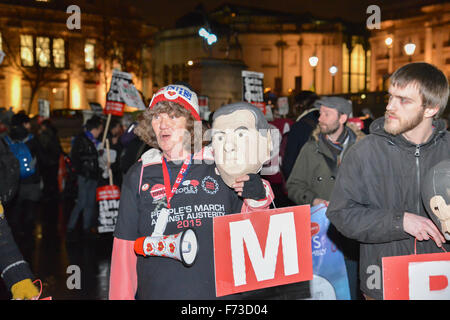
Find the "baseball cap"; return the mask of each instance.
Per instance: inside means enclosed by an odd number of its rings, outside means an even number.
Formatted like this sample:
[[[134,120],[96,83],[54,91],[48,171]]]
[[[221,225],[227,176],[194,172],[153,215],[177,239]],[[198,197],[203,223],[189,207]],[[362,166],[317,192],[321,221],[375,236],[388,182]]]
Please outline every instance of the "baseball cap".
[[[158,102],[165,101],[171,101],[175,102],[179,104],[186,109],[191,113],[195,120],[201,121],[199,113],[198,97],[197,97],[196,93],[191,90],[185,86],[176,84],[171,84],[160,89],[154,94],[150,103],[149,108],[153,108]]]
[[[314,103],[314,106],[320,108],[320,106],[324,106],[335,109],[340,112],[347,115],[349,117],[351,116],[352,112],[352,105],[351,101],[348,100],[341,97],[331,96],[326,96],[322,97]]]

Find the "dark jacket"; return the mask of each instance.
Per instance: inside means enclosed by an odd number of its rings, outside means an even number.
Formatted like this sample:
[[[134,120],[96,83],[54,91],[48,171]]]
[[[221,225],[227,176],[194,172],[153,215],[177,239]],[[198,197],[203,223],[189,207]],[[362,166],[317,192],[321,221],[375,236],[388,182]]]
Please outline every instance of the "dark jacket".
[[[85,132],[84,132],[75,137],[71,151],[71,159],[77,175],[80,175],[94,180],[98,180],[100,172],[99,167],[98,156],[98,152],[94,143],[86,136]]]
[[[47,156],[47,161],[43,164],[45,167],[58,166],[59,164],[59,159],[61,152],[62,154],[62,150],[57,134],[50,128],[46,128],[48,129],[43,130],[39,136],[39,141],[41,144],[43,149]]]
[[[288,197],[297,204],[311,204],[315,198],[320,198],[325,200],[329,200],[332,192],[337,174],[337,161],[328,147],[323,140],[319,138],[320,128],[316,128],[311,136],[309,141],[303,146],[287,181],[287,185]],[[363,133],[354,126],[349,123],[348,132],[348,140],[340,157],[343,158],[350,147],[358,140],[364,137]]]
[[[360,287],[365,294],[376,299],[383,299],[382,280],[382,257],[407,255],[414,254],[415,238],[403,231],[403,220],[404,212],[409,212],[429,218],[422,203],[420,185],[427,170],[450,156],[450,134],[445,129],[443,121],[434,121],[435,128],[432,137],[424,144],[416,145],[406,140],[402,135],[392,136],[384,131],[384,118],[379,118],[373,122],[370,128],[371,134],[350,149],[341,165],[327,212],[328,218],[344,236],[360,241]],[[426,253],[443,252],[432,240],[417,242],[417,254]],[[450,246],[446,245],[447,251]]]
[[[319,110],[312,110],[291,126],[290,130],[288,134],[286,148],[283,156],[283,160],[281,168],[285,180],[287,180],[294,166],[296,160],[300,151],[304,145],[309,139],[311,134],[316,127],[318,122],[319,114]]]
[[[5,283],[9,291],[13,285],[18,282],[25,279],[33,279],[34,277],[27,262],[23,258],[14,240],[9,226],[2,212],[0,212],[0,274]]]

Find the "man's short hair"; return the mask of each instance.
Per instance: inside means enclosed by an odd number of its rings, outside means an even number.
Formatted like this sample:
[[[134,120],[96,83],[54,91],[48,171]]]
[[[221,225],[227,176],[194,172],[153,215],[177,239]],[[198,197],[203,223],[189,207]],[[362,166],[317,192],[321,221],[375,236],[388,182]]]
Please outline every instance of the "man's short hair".
[[[403,66],[395,71],[390,78],[390,84],[393,86],[403,88],[410,84],[416,84],[421,96],[423,105],[425,107],[439,107],[439,110],[435,116],[436,119],[443,113],[446,107],[449,95],[449,86],[448,81],[443,72],[431,64],[423,62],[418,62],[414,63],[410,63]]]
[[[87,131],[98,128],[103,125],[103,121],[102,120],[99,116],[95,115],[88,119],[85,126]]]

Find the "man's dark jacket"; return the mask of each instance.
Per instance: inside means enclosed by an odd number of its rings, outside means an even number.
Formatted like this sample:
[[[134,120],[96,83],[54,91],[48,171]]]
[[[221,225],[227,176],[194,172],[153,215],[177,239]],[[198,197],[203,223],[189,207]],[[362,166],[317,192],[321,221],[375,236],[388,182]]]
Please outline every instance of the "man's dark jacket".
[[[319,110],[312,110],[292,125],[288,134],[286,148],[283,157],[282,165],[281,169],[285,180],[288,179],[295,164],[297,158],[301,150],[304,145],[309,139],[313,131],[316,127],[318,122],[319,114]]]
[[[86,177],[93,180],[98,180],[100,171],[99,168],[98,156],[98,152],[94,143],[88,138],[84,132],[78,135],[74,140],[73,145],[71,151],[71,159],[75,169],[76,174]]]
[[[341,165],[327,212],[327,216],[340,232],[347,237],[360,241],[360,288],[367,295],[376,299],[383,299],[382,278],[382,257],[408,255],[414,254],[414,246],[415,238],[403,231],[403,221],[404,211],[429,218],[421,200],[421,181],[429,169],[444,159],[448,159],[450,154],[450,133],[445,130],[444,121],[434,121],[434,130],[430,139],[424,144],[416,145],[406,140],[402,135],[392,136],[384,131],[384,118],[379,118],[370,125],[370,134],[350,149]],[[427,241],[417,241],[417,254],[443,252],[431,239]],[[446,249],[450,250],[450,245],[446,244]]]

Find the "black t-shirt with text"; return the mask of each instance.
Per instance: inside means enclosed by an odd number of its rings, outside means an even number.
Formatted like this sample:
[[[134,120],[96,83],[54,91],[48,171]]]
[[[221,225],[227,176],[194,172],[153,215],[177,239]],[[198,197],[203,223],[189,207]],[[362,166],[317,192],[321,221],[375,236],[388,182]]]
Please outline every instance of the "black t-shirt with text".
[[[197,259],[192,267],[187,268],[180,261],[163,257],[146,257],[138,256],[137,263],[137,273],[138,285],[136,299],[215,299],[214,259],[213,248],[213,217],[241,212],[243,201],[239,198],[234,190],[230,189],[216,173],[214,164],[198,164],[194,162],[190,166],[184,178],[170,202],[169,219],[164,234],[167,235],[179,233],[189,227],[195,229],[198,240],[198,252]],[[164,184],[163,171],[161,163],[157,163],[142,167],[142,163],[138,162],[132,166],[124,179],[122,186],[119,213],[114,235],[117,238],[132,241],[140,237],[149,236],[153,233],[159,211],[155,209],[167,206]],[[167,162],[172,187],[181,167],[182,163]],[[227,297],[236,299],[235,295]],[[162,200],[163,204],[158,205]]]

